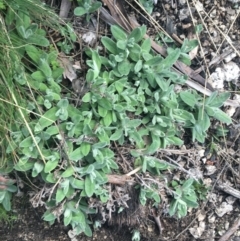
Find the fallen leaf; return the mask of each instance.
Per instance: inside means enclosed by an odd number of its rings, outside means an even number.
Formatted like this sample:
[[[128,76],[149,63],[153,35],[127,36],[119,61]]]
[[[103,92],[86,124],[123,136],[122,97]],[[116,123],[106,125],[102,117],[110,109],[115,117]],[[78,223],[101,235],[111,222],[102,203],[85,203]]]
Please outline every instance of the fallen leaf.
[[[78,77],[77,76],[77,75],[70,60],[69,61],[69,57],[67,57],[64,53],[60,53],[58,57],[59,63],[60,65],[64,70],[63,74],[64,78],[68,78],[71,82]]]

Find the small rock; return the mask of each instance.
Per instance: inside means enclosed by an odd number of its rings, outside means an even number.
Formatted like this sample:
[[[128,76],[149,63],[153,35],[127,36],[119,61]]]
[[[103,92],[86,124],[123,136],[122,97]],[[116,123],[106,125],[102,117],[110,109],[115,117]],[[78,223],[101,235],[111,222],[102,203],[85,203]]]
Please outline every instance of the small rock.
[[[184,8],[180,10],[179,13],[179,17],[180,21],[181,21],[188,18],[190,15],[188,8]]]
[[[228,230],[229,228],[229,226],[230,224],[227,220],[224,225],[225,230]]]
[[[198,12],[200,12],[204,10],[203,4],[199,1],[198,0],[195,4],[195,7]]]
[[[228,196],[226,199],[226,202],[229,204],[233,204],[237,199],[237,198],[232,196]]]
[[[206,217],[206,213],[202,211],[198,216],[197,218],[199,222],[203,221]]]
[[[231,61],[229,62],[224,65],[225,76],[224,80],[229,82],[230,81],[237,81],[238,78],[240,74],[240,70],[237,64]]]
[[[208,218],[208,222],[211,223],[215,223],[216,217],[217,216],[213,215],[209,217]]]
[[[218,233],[220,236],[225,235],[223,234],[227,231],[223,230],[219,230]]]
[[[224,85],[224,79],[225,75],[223,70],[220,68],[216,68],[215,72],[212,73],[209,78],[209,82],[210,82],[213,88],[218,89],[223,89]]]
[[[236,111],[236,107],[231,106],[226,110],[226,114],[230,117],[232,117]]]
[[[180,5],[184,5],[186,2],[186,0],[179,0],[179,3]]]
[[[209,166],[205,166],[206,172],[204,174],[208,176],[209,176],[215,173],[217,169],[215,166],[207,165]]]
[[[202,149],[198,151],[198,155],[201,157],[203,157],[205,153],[205,149]]]
[[[97,38],[96,34],[90,31],[82,35],[82,38],[85,43],[92,47],[93,46],[94,46],[97,40]]]
[[[215,8],[210,14],[209,16],[212,18],[215,18],[217,14],[217,12]]]
[[[239,0],[229,0],[227,1],[231,2],[235,4],[239,2]]]
[[[194,226],[194,227],[189,229],[189,231],[192,235],[195,239],[196,237],[196,239],[201,237],[205,229],[205,222],[199,222],[199,226]]]
[[[223,202],[220,206],[220,207],[215,210],[216,214],[220,217],[221,217],[227,213],[233,210],[233,206],[230,204],[225,203],[227,202]]]

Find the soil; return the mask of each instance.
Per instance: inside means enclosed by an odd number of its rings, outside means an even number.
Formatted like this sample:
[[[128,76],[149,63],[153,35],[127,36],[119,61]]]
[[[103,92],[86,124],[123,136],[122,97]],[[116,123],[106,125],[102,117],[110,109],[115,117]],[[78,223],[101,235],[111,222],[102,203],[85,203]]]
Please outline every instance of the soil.
[[[179,219],[171,217],[165,212],[166,206],[161,206],[161,213],[156,213],[150,202],[146,207],[142,207],[139,203],[137,199],[138,194],[130,191],[130,199],[126,201],[128,208],[118,215],[114,213],[112,218],[109,222],[105,222],[100,229],[94,231],[93,237],[88,237],[81,235],[76,238],[76,241],[91,241],[96,240],[105,241],[131,241],[134,230],[140,231],[141,235],[141,241],[175,241],[201,240],[208,241],[219,240],[221,236],[231,228],[240,215],[238,191],[240,187],[239,171],[240,151],[239,144],[240,140],[239,135],[239,127],[240,117],[239,110],[236,110],[235,115],[233,115],[234,125],[228,126],[230,133],[227,137],[226,142],[220,139],[219,152],[209,156],[205,153],[205,158],[200,158],[197,154],[199,150],[207,150],[207,146],[200,146],[190,143],[187,149],[193,149],[192,153],[176,154],[163,154],[176,160],[186,169],[198,172],[202,175],[202,179],[209,187],[209,192],[207,200],[201,202],[199,208],[190,210],[185,218]],[[60,241],[71,240],[68,235],[69,228],[62,225],[61,222],[50,226],[41,219],[44,212],[44,208],[33,208],[29,202],[27,196],[27,192],[24,197],[15,197],[13,201],[13,213],[17,216],[17,220],[7,223],[3,221],[0,226],[0,241]],[[206,24],[210,32],[210,36],[205,30],[201,36],[201,41],[205,54],[206,63],[209,63],[215,55],[216,51],[214,44],[220,48],[219,53],[228,45],[221,34],[216,30],[219,25],[223,31],[229,29],[235,12],[233,12],[233,3],[226,0],[220,1],[204,1],[203,6],[204,10],[213,17],[209,18],[206,17]],[[159,1],[153,10],[156,21],[169,32],[169,28],[173,28],[176,35],[183,39],[189,36],[189,32],[183,27],[192,22],[190,15],[186,13],[186,18],[178,14],[187,8],[187,2],[183,0],[175,1]],[[239,31],[239,20],[233,24],[228,33],[232,40],[238,41]],[[204,65],[204,57],[198,52],[197,56],[194,58],[192,67],[197,70]],[[140,16],[125,3],[124,4],[129,13],[134,12],[138,21],[141,23],[146,22]],[[228,240],[236,241],[240,240],[240,231],[235,231],[233,235]],[[222,66],[222,61],[220,60],[215,64],[209,67],[210,73],[214,72],[217,67]],[[156,32],[148,23],[148,33],[152,36],[156,36]],[[84,27],[79,25],[77,19],[73,19],[74,25],[78,25],[77,32],[81,31]],[[195,9],[193,18],[200,23],[200,17]],[[237,80],[234,85],[235,90],[239,90],[239,80]],[[239,64],[239,57],[232,58],[232,62]],[[172,175],[175,179],[182,174],[172,172]],[[224,189],[219,185],[220,181],[228,186]],[[230,83],[225,84],[224,88],[228,91]],[[100,29],[108,28],[102,23]],[[214,18],[216,25],[212,24],[211,18]],[[170,25],[166,25],[168,18],[170,18]],[[131,185],[123,188],[131,190]],[[213,43],[209,38],[214,37]],[[204,71],[200,72],[204,77]],[[232,187],[233,193],[229,192]],[[203,70],[207,70],[206,65]],[[224,42],[224,46],[220,44]]]

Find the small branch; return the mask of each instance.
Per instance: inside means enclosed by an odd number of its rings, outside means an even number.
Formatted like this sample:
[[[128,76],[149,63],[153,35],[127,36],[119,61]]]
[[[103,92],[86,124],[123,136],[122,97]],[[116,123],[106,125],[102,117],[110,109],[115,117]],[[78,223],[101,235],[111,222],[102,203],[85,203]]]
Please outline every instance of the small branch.
[[[126,176],[130,176],[136,173],[143,168],[141,167],[143,166],[140,166],[136,168],[130,172],[126,174]]]
[[[236,232],[240,225],[240,217],[237,219],[236,219],[232,227],[217,241],[226,241],[230,240],[230,237]]]
[[[153,217],[155,221],[157,226],[158,226],[159,231],[159,235],[163,234],[162,233],[163,228],[162,227],[160,217],[159,213],[158,215],[155,209],[152,210]]]
[[[131,177],[131,176],[139,171],[142,167],[140,167],[142,166],[138,167],[130,172],[124,175],[114,175],[116,174],[107,175],[108,181],[109,183],[114,184],[120,185],[124,185],[127,181],[132,180]]]
[[[216,186],[221,190],[239,199],[240,199],[240,191],[239,191],[228,185],[219,181],[220,182],[217,182]]]

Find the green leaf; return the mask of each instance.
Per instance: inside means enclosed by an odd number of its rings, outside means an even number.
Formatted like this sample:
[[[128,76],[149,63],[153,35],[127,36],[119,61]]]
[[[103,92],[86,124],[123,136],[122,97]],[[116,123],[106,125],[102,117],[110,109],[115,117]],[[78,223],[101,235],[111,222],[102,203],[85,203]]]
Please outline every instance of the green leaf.
[[[115,84],[115,87],[119,94],[121,94],[127,82],[127,78],[125,77],[124,77],[120,79],[116,81],[115,80],[114,86]]]
[[[92,51],[92,58],[93,64],[94,78],[95,78],[99,75],[101,68],[101,60],[99,55],[96,51]]]
[[[163,58],[159,55],[160,56],[155,56],[150,59],[143,64],[147,65],[152,66],[157,66],[161,64],[163,60]]]
[[[179,146],[183,145],[184,141],[183,143],[183,140],[175,136],[171,136],[166,138],[169,143],[170,144],[175,145],[179,145]]]
[[[55,126],[48,127],[45,132],[46,134],[50,135],[50,136],[59,134],[59,127],[54,125]]]
[[[186,38],[185,38],[183,43],[181,47],[181,51],[184,53],[187,53],[194,49],[194,48],[198,46],[198,41],[196,40],[189,40]]]
[[[141,125],[142,121],[143,120],[138,119],[135,119],[131,120],[127,120],[125,125],[123,126],[134,128],[136,128]]]
[[[5,194],[4,198],[2,202],[2,204],[6,211],[10,211],[11,209],[11,202],[10,197],[11,199],[11,194],[10,193],[6,191]]]
[[[86,228],[85,226],[84,234],[89,237],[92,237],[92,231],[89,225],[86,223]]]
[[[169,210],[169,215],[172,216],[176,213],[177,209],[177,207],[178,201],[174,199],[171,201],[171,202]]]
[[[73,177],[70,178],[70,183],[73,188],[80,189],[84,189],[84,181],[83,180],[79,180]]]
[[[110,136],[110,140],[115,141],[119,140],[122,136],[123,135],[123,131],[121,128],[117,130]]]
[[[89,153],[91,149],[91,145],[89,143],[85,142],[83,142],[80,147],[81,151],[84,156],[87,156]]]
[[[130,50],[129,56],[132,60],[136,62],[140,59],[141,53],[141,48],[138,44],[134,44],[132,48]]]
[[[178,59],[180,55],[181,51],[180,49],[175,49],[171,51],[166,58],[162,60],[162,61],[159,65],[157,69],[159,71],[163,70],[168,69],[174,65],[172,64],[175,64]]]
[[[14,10],[10,8],[7,8],[7,10],[5,14],[6,14],[5,18],[6,26],[7,24],[9,28],[11,24],[12,26],[14,19],[15,21],[16,14]]]
[[[213,116],[216,119],[222,122],[227,124],[231,124],[232,122],[231,118],[228,115],[218,108],[214,107],[210,107],[206,106],[205,109],[206,107],[206,111],[209,116]]]
[[[181,99],[185,102],[184,103],[192,107],[194,107],[197,102],[197,98],[196,100],[194,93],[193,95],[190,91],[183,91],[179,93],[181,94],[180,95]]]
[[[25,48],[26,51],[29,57],[37,64],[39,60],[41,57],[41,53],[37,48],[32,45],[27,45]]]
[[[34,165],[35,164],[31,162],[27,162],[23,164],[22,165],[19,161],[14,167],[15,170],[20,171],[22,172],[27,171],[32,169]]]
[[[6,184],[8,185],[6,189],[8,192],[13,192],[11,193],[18,191],[18,188],[14,185]]]
[[[90,175],[87,175],[85,179],[85,191],[88,197],[91,197],[93,194],[95,190],[95,182],[92,181],[90,177]]]
[[[127,39],[127,35],[124,30],[119,27],[116,25],[111,25],[111,30],[112,34],[116,40],[125,40]]]
[[[188,121],[191,121],[192,124],[193,122],[193,125],[196,121],[192,113],[189,112],[185,110],[181,109],[176,109],[174,110],[173,111],[173,115],[176,121],[180,122],[184,122],[184,123]]]
[[[145,173],[147,169],[147,159],[145,157],[143,158],[142,169],[143,173]]]
[[[101,41],[105,48],[111,53],[115,55],[119,54],[118,53],[116,43],[111,39],[105,36],[101,38]]]
[[[191,60],[188,54],[184,53],[181,53],[179,58],[179,62],[180,61],[189,66],[191,65]]]
[[[108,112],[106,108],[102,107],[99,105],[98,106],[98,113],[101,117],[105,117]]]
[[[50,173],[46,175],[46,181],[50,183],[54,183],[54,185],[57,181],[56,178],[53,173]],[[43,172],[41,172],[41,175],[46,174]]]
[[[107,110],[112,110],[112,103],[109,101],[110,100],[104,97],[100,99],[99,99],[97,103],[103,108],[105,108]]]
[[[93,2],[89,10],[89,13],[93,13],[94,12],[102,6],[101,2],[95,1],[97,2]]]
[[[81,16],[87,13],[87,9],[86,11],[83,7],[76,7],[74,10],[74,14],[77,16]]]
[[[82,151],[81,147],[79,147],[74,150],[74,151],[69,154],[69,159],[73,161],[77,161],[81,160],[84,156],[82,152]]]
[[[151,145],[147,148],[146,153],[149,154],[153,154],[159,149],[161,145],[160,138],[152,133],[151,136],[152,141]]]
[[[48,161],[46,164],[44,168],[44,172],[47,173],[51,172],[53,170],[57,167],[58,163],[58,160],[54,160],[56,161]]]
[[[60,108],[67,109],[69,105],[69,103],[68,99],[61,99],[57,104],[58,107]]]
[[[56,202],[58,203],[62,201],[65,197],[65,195],[62,188],[58,188],[56,194]]]
[[[69,166],[61,175],[61,177],[66,178],[72,176],[74,173],[74,168],[71,166]]]
[[[32,177],[36,177],[43,169],[44,167],[43,163],[37,162],[33,164],[35,165],[34,166],[32,170]]]
[[[29,147],[34,145],[33,141],[32,136],[30,136],[28,137],[22,141],[19,145],[19,147],[24,148]]]
[[[91,69],[89,69],[86,76],[86,81],[90,83],[95,79],[94,71]]]
[[[129,73],[131,69],[131,65],[129,61],[128,60],[124,60],[126,61],[123,61],[119,63],[118,64],[117,68],[121,76],[127,76]]]
[[[190,200],[193,199],[193,196],[185,196],[181,199],[188,205],[186,206],[196,208],[199,206],[196,200]]]
[[[141,48],[142,52],[149,53],[149,52],[151,49],[151,42],[150,38],[148,38],[144,40],[141,46]]]
[[[230,95],[231,94],[227,92],[223,93],[221,93],[213,92],[211,96],[206,99],[205,105],[207,105],[211,107],[221,107],[228,98],[229,100]]]
[[[82,101],[86,103],[87,103],[91,101],[91,93],[89,92],[87,93],[82,97]]]
[[[145,25],[140,28],[139,27],[134,29],[130,34],[129,33],[128,39],[133,38],[134,38],[134,39],[136,43],[140,41],[140,39],[141,41],[146,32],[146,27]]]
[[[171,83],[171,80],[170,79],[167,81],[163,78],[160,76],[156,74],[155,76],[155,80],[160,88],[161,88],[161,90],[165,92],[168,91],[170,83]]]
[[[194,180],[195,179],[191,178],[187,180],[183,183],[182,188],[184,190],[189,190],[189,189],[192,185],[194,181]]]
[[[201,127],[204,132],[207,131],[211,124],[210,122],[210,118],[209,117],[205,111],[205,110],[202,109],[205,107],[201,107],[200,109],[199,107],[198,119],[198,123]]]
[[[57,218],[51,213],[49,212],[51,211],[46,211],[43,216],[43,220],[46,221],[51,222],[49,221],[53,221]]]
[[[70,209],[66,209],[64,213],[64,217],[63,222],[64,220],[64,226],[66,226],[70,224],[72,220],[72,213]],[[65,214],[66,213],[68,214]]]
[[[138,61],[134,67],[134,71],[137,73],[141,70],[143,65],[143,61],[142,60],[138,60]]]
[[[105,126],[108,126],[106,127],[110,126],[111,122],[112,124],[112,115],[111,111],[108,111],[107,115],[103,118],[103,122]]]
[[[58,118],[55,114],[56,113],[58,109],[57,107],[54,107],[50,109],[51,110],[46,111],[44,115],[40,118],[36,125],[34,129],[35,132],[39,132],[43,130],[44,128],[49,126],[55,122]]]
[[[33,44],[43,47],[48,47],[50,44],[47,38],[44,37],[40,35],[36,34],[35,34],[31,36],[27,39],[27,41],[29,44]]]

